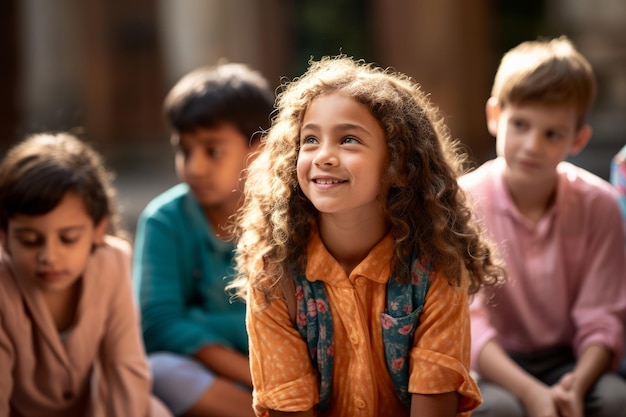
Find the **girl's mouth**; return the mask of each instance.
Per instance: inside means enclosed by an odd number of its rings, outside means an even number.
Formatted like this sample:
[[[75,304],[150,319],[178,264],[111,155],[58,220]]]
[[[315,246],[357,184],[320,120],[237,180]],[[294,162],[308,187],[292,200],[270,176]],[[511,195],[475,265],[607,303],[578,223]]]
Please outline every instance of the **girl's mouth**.
[[[345,180],[335,179],[330,179],[318,178],[313,180],[316,184],[327,185],[338,184],[346,182]]]
[[[62,272],[58,271],[47,271],[45,272],[41,272],[37,274],[38,277],[43,280],[49,282],[56,281],[62,278],[64,274]]]

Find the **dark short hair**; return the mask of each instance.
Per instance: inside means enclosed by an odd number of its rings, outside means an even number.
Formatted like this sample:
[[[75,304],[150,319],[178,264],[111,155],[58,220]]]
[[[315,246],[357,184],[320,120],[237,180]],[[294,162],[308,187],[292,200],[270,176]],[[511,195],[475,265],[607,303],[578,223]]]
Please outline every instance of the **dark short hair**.
[[[267,81],[260,73],[241,63],[223,63],[213,66],[199,68],[182,77],[170,91],[164,101],[164,114],[174,133],[188,133],[200,128],[212,128],[224,123],[231,123],[251,142],[258,139],[260,132],[268,129],[274,102],[274,94]]]
[[[105,168],[101,156],[91,147],[73,135],[65,133],[38,133],[27,138],[10,149],[0,165],[0,230],[7,230],[9,220],[16,215],[20,214],[32,216],[43,215],[54,209],[68,192],[73,191],[83,199],[86,211],[96,226],[105,218],[111,219],[110,230],[113,234],[117,233],[117,210],[114,189],[112,185],[113,174]]]

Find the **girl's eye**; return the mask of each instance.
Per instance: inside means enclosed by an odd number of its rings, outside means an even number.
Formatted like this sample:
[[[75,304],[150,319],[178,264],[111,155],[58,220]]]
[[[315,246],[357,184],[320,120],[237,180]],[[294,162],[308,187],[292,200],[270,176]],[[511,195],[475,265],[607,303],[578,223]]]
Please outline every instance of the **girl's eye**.
[[[360,143],[360,142],[357,138],[350,136],[347,137],[343,139],[343,143],[353,144],[354,143]]]
[[[61,239],[61,241],[63,244],[70,245],[77,243],[79,239],[79,237],[75,236],[62,236]]]
[[[315,137],[311,136],[307,136],[302,139],[301,140],[301,144],[313,144],[317,143],[317,141]]]
[[[25,247],[27,247],[32,248],[41,246],[44,242],[40,239],[36,238],[18,238],[18,241]]]
[[[37,234],[28,232],[26,233],[16,233],[16,239],[19,243],[25,247],[35,247],[40,246],[44,243],[44,239]]]

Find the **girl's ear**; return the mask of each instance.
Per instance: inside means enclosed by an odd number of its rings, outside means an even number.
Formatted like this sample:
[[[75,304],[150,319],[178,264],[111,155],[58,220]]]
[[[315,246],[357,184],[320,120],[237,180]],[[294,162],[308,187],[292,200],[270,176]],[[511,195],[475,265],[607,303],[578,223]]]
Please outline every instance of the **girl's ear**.
[[[569,154],[572,156],[574,156],[584,149],[590,139],[592,135],[592,129],[590,125],[586,124],[579,129],[573,142]]]
[[[94,238],[93,242],[95,245],[99,245],[103,243],[104,242],[104,238],[109,223],[108,219],[104,218],[96,225],[94,232]]]
[[[491,97],[487,100],[486,107],[486,114],[487,124],[488,130],[493,137],[497,137],[498,124],[501,108],[500,104],[497,98]]]

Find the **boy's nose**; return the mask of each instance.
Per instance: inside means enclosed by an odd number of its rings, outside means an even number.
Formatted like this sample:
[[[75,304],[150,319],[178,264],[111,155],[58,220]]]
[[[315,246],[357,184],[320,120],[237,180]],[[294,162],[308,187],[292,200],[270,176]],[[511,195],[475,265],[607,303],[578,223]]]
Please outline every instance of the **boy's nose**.
[[[190,175],[194,176],[198,176],[205,175],[207,172],[210,164],[208,163],[207,158],[202,152],[195,151],[190,153],[187,159],[186,164],[186,170]]]
[[[530,132],[529,136],[526,141],[526,149],[530,151],[537,152],[540,150],[541,145],[542,141],[542,137],[541,133],[532,131],[534,132]]]

